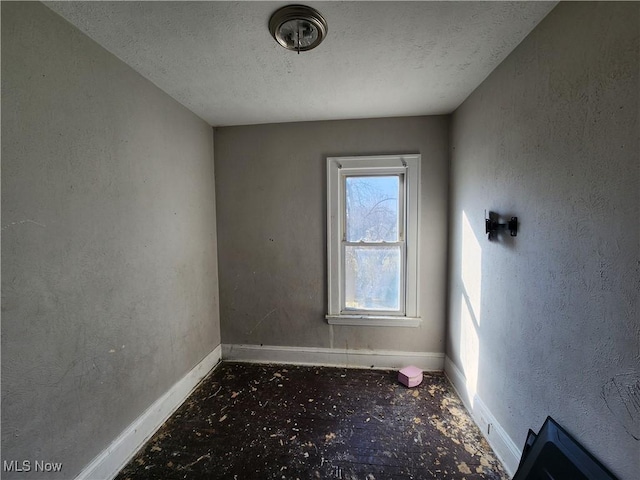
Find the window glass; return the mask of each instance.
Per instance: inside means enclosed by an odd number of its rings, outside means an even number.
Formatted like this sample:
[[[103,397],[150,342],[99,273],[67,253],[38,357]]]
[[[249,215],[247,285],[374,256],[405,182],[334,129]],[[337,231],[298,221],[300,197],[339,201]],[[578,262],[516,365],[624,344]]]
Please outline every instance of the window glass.
[[[375,310],[398,311],[400,307],[401,261],[401,253],[400,246],[345,246],[345,307],[349,309],[364,310]]]
[[[345,180],[346,202],[346,241],[351,242],[398,242],[399,208],[399,197],[400,179],[398,175],[389,176],[347,176]]]

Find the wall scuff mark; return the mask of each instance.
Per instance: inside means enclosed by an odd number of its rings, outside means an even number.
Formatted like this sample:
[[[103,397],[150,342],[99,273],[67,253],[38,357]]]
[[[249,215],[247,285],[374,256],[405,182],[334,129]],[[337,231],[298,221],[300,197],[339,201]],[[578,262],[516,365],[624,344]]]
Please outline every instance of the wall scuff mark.
[[[623,426],[628,433],[636,440],[640,441],[640,377],[632,373],[618,374],[604,385],[602,391],[602,396],[608,408],[615,417]]]
[[[40,223],[29,219],[25,219],[25,220],[18,221],[10,223],[2,227],[1,231],[4,231],[10,227],[24,224],[29,223],[45,228],[47,226],[45,225]]]
[[[256,323],[253,327],[247,334],[247,335],[251,335],[264,321],[276,311],[278,310],[278,308],[274,308],[265,315],[261,320]]]

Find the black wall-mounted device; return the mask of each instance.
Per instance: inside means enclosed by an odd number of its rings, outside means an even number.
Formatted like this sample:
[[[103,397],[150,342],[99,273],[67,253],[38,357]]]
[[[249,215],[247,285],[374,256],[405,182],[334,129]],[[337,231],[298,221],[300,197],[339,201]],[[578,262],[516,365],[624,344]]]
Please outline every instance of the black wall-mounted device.
[[[511,217],[507,223],[499,223],[500,217],[497,213],[490,211],[488,217],[489,218],[485,218],[485,232],[488,236],[488,240],[494,240],[497,236],[499,231],[504,230],[509,230],[510,236],[514,237],[517,236],[518,224],[518,217]]]

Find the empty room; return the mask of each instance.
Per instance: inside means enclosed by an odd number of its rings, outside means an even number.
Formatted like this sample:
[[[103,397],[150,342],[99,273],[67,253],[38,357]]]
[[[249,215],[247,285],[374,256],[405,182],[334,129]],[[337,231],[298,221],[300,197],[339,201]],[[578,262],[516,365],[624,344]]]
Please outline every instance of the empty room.
[[[215,1],[1,2],[2,221],[1,414],[3,479],[392,479],[638,479],[640,462],[640,2],[329,1],[325,2]]]

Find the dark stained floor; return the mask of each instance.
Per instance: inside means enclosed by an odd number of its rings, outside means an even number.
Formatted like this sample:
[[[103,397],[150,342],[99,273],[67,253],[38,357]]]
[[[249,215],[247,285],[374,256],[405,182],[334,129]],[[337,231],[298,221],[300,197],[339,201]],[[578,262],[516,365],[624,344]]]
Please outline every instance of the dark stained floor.
[[[508,479],[506,474],[445,377],[438,373],[426,374],[421,386],[409,389],[397,382],[397,372],[387,371],[319,367],[222,363],[206,378],[188,399],[118,475],[117,480],[156,479],[322,479],[366,480],[407,479]]]

